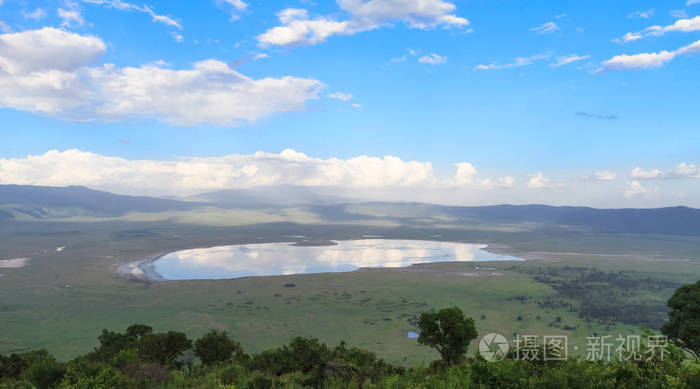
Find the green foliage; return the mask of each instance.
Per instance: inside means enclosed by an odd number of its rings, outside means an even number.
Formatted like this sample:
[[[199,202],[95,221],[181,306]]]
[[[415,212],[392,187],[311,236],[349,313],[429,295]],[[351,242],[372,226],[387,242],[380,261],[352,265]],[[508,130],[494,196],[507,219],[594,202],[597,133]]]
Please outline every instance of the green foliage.
[[[235,353],[236,359],[240,359],[245,355],[239,343],[232,340],[226,333],[212,330],[196,340],[194,351],[196,356],[199,357],[203,364],[210,365],[231,360],[232,357]]]
[[[682,286],[677,290],[668,302],[668,306],[671,310],[669,313],[669,321],[662,326],[661,332],[669,337],[678,341],[684,346],[689,348],[695,352],[700,354],[700,280],[694,284],[690,284]]]
[[[52,388],[56,386],[62,378],[65,373],[65,367],[51,357],[31,364],[25,373],[26,380],[28,381],[38,388]]]
[[[152,333],[146,334],[139,339],[139,355],[144,361],[161,363],[162,366],[176,367],[180,368],[181,364],[178,360],[185,351],[192,348],[192,343],[183,332],[169,331],[166,333],[160,333],[156,334]]]
[[[444,359],[430,364],[406,369],[393,366],[378,358],[374,353],[341,343],[332,348],[314,338],[294,338],[288,344],[249,356],[243,353],[238,344],[223,332],[211,331],[195,341],[195,352],[203,362],[182,370],[181,358],[184,352],[192,347],[192,342],[181,332],[154,333],[150,327],[141,325],[129,327],[124,334],[105,330],[99,338],[100,346],[96,351],[64,363],[57,362],[45,349],[0,357],[0,389],[54,388],[59,389],[102,389],[257,388],[365,388],[369,389],[438,388],[513,388],[518,389],[599,388],[606,389],[629,388],[639,389],[654,388],[688,389],[700,387],[700,362],[673,344],[666,345],[663,351],[646,358],[591,362],[575,356],[563,361],[529,361],[516,358],[513,351],[502,361],[489,362],[480,357],[464,359],[467,345],[476,335],[473,322],[455,307],[436,312],[422,315],[420,322],[422,344],[435,345]],[[642,342],[640,355],[648,355],[649,347]],[[644,337],[656,336],[654,332],[642,328]]]
[[[138,339],[144,336],[144,335],[152,333],[153,331],[152,327],[147,325],[141,324],[133,324],[126,329],[126,334],[133,339]]]
[[[420,318],[418,325],[420,330],[419,343],[436,348],[443,360],[447,365],[451,366],[462,360],[466,353],[469,342],[478,336],[473,319],[466,317],[460,308],[455,307],[442,309],[435,313],[423,313]]]

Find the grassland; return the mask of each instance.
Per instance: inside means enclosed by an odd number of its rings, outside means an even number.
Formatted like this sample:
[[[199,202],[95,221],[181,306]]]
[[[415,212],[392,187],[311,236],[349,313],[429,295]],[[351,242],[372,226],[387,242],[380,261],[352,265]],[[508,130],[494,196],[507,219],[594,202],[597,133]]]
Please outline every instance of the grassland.
[[[176,329],[196,338],[210,328],[226,329],[249,352],[277,346],[298,335],[314,336],[333,344],[341,340],[370,350],[394,363],[417,364],[437,358],[433,352],[405,336],[415,328],[415,319],[421,312],[457,305],[475,319],[479,333],[498,332],[508,336],[518,333],[570,335],[570,343],[584,349],[586,335],[637,332],[637,324],[613,318],[581,316],[590,301],[556,287],[564,283],[602,291],[599,298],[606,298],[606,291],[616,288],[626,292],[609,301],[616,304],[644,304],[658,308],[669,296],[675,286],[700,279],[700,239],[691,237],[527,231],[476,226],[469,228],[421,228],[350,225],[304,225],[287,223],[226,227],[150,222],[113,221],[96,223],[15,223],[0,225],[2,259],[31,257],[28,266],[0,271],[0,354],[42,347],[65,359],[95,348],[97,335],[103,328],[121,330],[136,321],[153,325],[156,330]],[[435,239],[491,244],[492,248],[529,258],[526,262],[487,264],[497,270],[475,270],[469,262],[424,265],[401,269],[367,269],[346,273],[261,277],[234,280],[149,283],[131,281],[117,276],[113,267],[124,261],[171,250],[225,244],[283,241],[286,236],[302,234],[317,239],[351,239],[366,234],[378,234],[388,238]],[[589,273],[618,275],[589,279],[582,285],[571,283]],[[624,288],[620,280],[631,281],[635,288]],[[656,289],[643,287],[646,283],[664,286]],[[537,278],[546,273],[550,279]]]

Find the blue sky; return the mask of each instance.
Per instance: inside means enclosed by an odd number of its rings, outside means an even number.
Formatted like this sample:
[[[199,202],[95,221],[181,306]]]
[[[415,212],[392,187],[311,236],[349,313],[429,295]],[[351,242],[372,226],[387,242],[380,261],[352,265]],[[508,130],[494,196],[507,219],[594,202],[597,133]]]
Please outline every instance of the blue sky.
[[[260,150],[286,166],[295,162],[279,154],[289,148],[305,155],[305,171],[295,173],[299,184],[371,192],[384,199],[440,201],[448,190],[458,203],[529,202],[614,206],[700,205],[699,135],[700,44],[700,1],[465,1],[429,0],[420,7],[417,0],[264,1],[208,0],[197,2],[151,1],[145,4],[114,0],[38,1],[4,0],[0,6],[0,96],[0,184],[78,184],[130,193],[164,194],[277,184],[298,184],[264,174],[282,169],[251,157]],[[246,181],[233,174],[211,182],[156,188],[134,182],[120,186],[111,165],[95,162],[92,177],[45,171],[38,166],[73,166],[92,159],[119,158],[121,167],[142,174],[130,161],[149,161],[157,166],[194,158],[218,158],[233,154],[241,156],[237,163],[259,169]],[[192,88],[178,71],[198,72],[212,83]],[[63,76],[51,88],[26,86],[40,77],[54,77]],[[76,158],[82,154],[46,156],[50,150],[90,152],[90,158]],[[381,169],[384,179],[360,180],[357,174]],[[372,167],[347,162],[364,155],[380,162]],[[161,77],[178,77],[162,86],[140,86]],[[429,173],[412,171],[410,161],[430,165]],[[400,158],[399,168],[390,164],[384,156]],[[460,177],[458,162],[471,164]],[[339,171],[330,177],[328,165]]]

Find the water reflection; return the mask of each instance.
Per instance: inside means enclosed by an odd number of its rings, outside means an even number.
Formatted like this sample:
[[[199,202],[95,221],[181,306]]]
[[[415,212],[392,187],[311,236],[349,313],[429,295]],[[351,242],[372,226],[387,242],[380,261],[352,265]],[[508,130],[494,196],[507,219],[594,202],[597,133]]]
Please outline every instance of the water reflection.
[[[327,246],[295,246],[289,243],[278,243],[223,246],[186,250],[170,253],[157,260],[154,264],[155,271],[165,279],[175,280],[190,279],[221,279],[254,276],[286,275],[291,274],[352,271],[362,267],[402,267],[420,263],[460,261],[481,261],[522,260],[515,257],[490,253],[482,250],[487,245],[445,242],[408,240],[364,239],[362,240],[337,241],[337,245]]]

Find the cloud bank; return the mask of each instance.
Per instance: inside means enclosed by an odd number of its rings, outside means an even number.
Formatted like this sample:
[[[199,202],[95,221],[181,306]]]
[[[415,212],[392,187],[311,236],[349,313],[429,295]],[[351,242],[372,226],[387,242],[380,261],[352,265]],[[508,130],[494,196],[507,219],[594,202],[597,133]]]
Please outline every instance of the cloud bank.
[[[325,159],[314,158],[288,148],[279,154],[260,152],[249,154],[233,154],[217,157],[183,158],[173,161],[145,160],[131,160],[72,149],[64,151],[51,150],[42,155],[31,155],[24,158],[0,159],[0,184],[43,185],[56,186],[81,185],[99,188],[118,188],[122,191],[148,193],[196,193],[209,190],[254,188],[258,187],[290,185],[312,187],[333,187],[354,189],[411,188],[423,189],[432,188],[459,188],[486,189],[514,186],[513,177],[503,177],[493,180],[479,176],[473,165],[465,162],[457,164],[453,175],[445,180],[437,177],[430,162],[406,161],[394,156],[374,157],[362,156],[346,159],[333,158]]]

